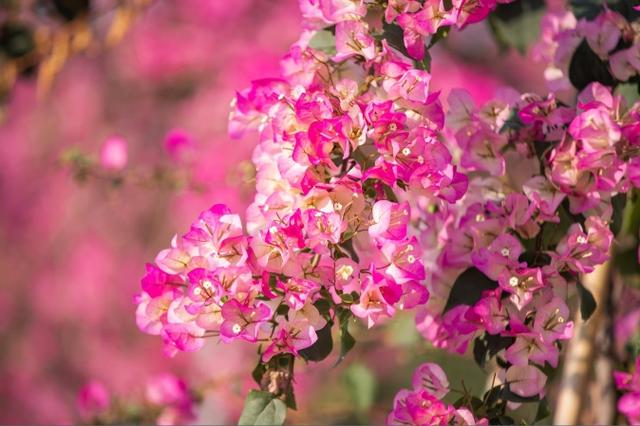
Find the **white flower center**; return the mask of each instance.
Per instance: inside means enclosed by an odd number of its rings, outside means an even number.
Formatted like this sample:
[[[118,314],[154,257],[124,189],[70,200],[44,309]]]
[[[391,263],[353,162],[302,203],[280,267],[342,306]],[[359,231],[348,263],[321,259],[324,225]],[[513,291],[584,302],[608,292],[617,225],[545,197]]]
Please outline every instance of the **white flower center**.
[[[512,276],[509,281],[509,284],[513,287],[514,287],[518,286],[519,282],[518,278],[514,276]]]
[[[232,329],[233,333],[238,334],[241,332],[242,328],[239,324],[234,324],[232,327]]]
[[[350,265],[342,265],[336,272],[336,276],[337,276],[343,280],[347,280],[353,273],[353,267]]]

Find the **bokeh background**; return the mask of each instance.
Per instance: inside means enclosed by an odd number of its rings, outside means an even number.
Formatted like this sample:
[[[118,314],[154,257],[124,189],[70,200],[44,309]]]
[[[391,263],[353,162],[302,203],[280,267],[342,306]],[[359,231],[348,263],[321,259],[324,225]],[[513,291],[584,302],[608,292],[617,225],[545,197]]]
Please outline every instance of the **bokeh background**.
[[[131,22],[125,36],[111,47],[70,56],[45,92],[29,75],[19,78],[5,98],[0,126],[0,423],[72,423],[78,421],[77,394],[88,380],[101,380],[113,393],[136,397],[150,376],[171,371],[205,393],[205,399],[198,412],[198,423],[233,423],[252,381],[249,374],[255,363],[254,349],[240,344],[225,345],[212,340],[199,353],[164,357],[160,339],[140,333],[135,324],[133,299],[145,266],[175,233],[184,232],[200,211],[219,201],[242,213],[253,195],[250,160],[254,140],[232,141],[225,135],[231,97],[253,79],[278,75],[278,61],[298,35],[301,23],[295,0],[155,0]],[[345,362],[334,368],[335,355],[311,368],[298,364],[296,378],[298,411],[290,414],[290,423],[383,423],[397,389],[408,385],[414,367],[427,359],[441,362],[454,388],[465,386],[481,393],[487,377],[470,359],[435,351],[417,333],[409,313],[367,334],[355,329],[358,344]],[[503,85],[522,91],[544,91],[541,68],[527,55],[500,52],[483,23],[451,36],[434,51],[433,86],[443,91],[443,99],[452,87],[465,86],[479,102],[487,100]],[[129,158],[121,179],[89,172],[82,168],[99,158],[101,146],[113,136],[126,140]]]

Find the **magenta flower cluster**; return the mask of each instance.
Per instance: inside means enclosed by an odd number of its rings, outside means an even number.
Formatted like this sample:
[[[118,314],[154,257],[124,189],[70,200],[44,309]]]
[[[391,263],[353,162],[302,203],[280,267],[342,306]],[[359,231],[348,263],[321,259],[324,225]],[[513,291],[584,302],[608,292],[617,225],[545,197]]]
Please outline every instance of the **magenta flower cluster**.
[[[256,170],[256,198],[248,210],[245,230],[239,217],[220,204],[202,213],[187,233],[172,240],[171,248],[161,251],[142,282],[143,291],[138,298],[137,322],[143,331],[162,336],[168,354],[199,349],[207,336],[219,336],[225,343],[238,339],[262,344],[264,362],[278,354],[293,354],[316,343],[318,332],[342,309],[364,320],[369,327],[400,310],[412,308],[427,302],[421,246],[409,224],[417,219],[408,200],[431,200],[444,205],[457,201],[466,191],[467,179],[452,163],[452,155],[438,137],[444,123],[444,114],[437,95],[429,92],[430,73],[413,67],[413,63],[390,48],[385,41],[376,41],[363,17],[366,9],[362,3],[336,2],[302,3],[303,12],[310,26],[335,24],[334,54],[310,46],[315,31],[307,30],[282,61],[283,78],[254,81],[251,87],[237,95],[229,122],[232,135],[239,136],[248,129],[257,129],[260,138],[253,157]],[[319,312],[318,300],[326,301],[330,309]]]

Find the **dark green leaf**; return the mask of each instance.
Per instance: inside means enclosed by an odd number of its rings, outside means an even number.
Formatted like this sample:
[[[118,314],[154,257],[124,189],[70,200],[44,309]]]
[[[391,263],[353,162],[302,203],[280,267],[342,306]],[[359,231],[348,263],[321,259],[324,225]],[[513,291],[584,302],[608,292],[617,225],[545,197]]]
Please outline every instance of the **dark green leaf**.
[[[521,403],[525,403],[538,402],[540,399],[538,395],[530,397],[523,397],[511,391],[509,385],[507,385],[502,388],[501,395],[501,399],[508,401]],[[512,422],[508,424],[513,424]]]
[[[382,185],[387,200],[389,200],[397,203],[398,199],[392,188],[389,185],[383,184]]]
[[[341,247],[348,253],[352,260],[356,261],[354,262],[359,262],[359,257],[357,254],[353,245],[353,238],[342,243],[340,247]]]
[[[502,385],[500,385],[492,388],[485,393],[483,397],[484,403],[487,407],[491,407],[495,405],[499,400],[501,395],[502,390]]]
[[[612,87],[616,83],[609,71],[607,63],[602,60],[592,50],[584,39],[573,54],[569,67],[569,78],[573,86],[579,90],[583,90],[588,85],[593,82],[599,82],[606,86]]]
[[[473,355],[474,359],[477,365],[483,368],[486,362],[487,355],[488,351],[488,346],[487,341],[480,337],[474,338]]]
[[[287,407],[294,410],[297,410],[297,406],[294,393],[294,388],[292,385],[288,386],[285,395],[285,402]]]
[[[502,425],[514,425],[516,424],[515,420],[511,417],[510,416],[502,415],[497,418],[497,424]]]
[[[282,304],[278,306],[276,310],[277,315],[286,316],[288,313],[290,309],[290,307],[289,306],[285,304]]]
[[[332,323],[328,322],[324,327],[316,332],[318,337],[315,343],[311,346],[299,351],[299,353],[305,360],[318,362],[324,360],[331,352],[333,348],[333,343],[331,331]]]
[[[342,362],[348,353],[354,347],[356,342],[352,335],[349,332],[348,328],[349,322],[352,317],[350,310],[346,309],[340,309],[338,313],[340,329],[340,353],[335,365],[337,365]]]
[[[404,45],[403,36],[403,31],[401,27],[395,24],[390,24],[385,21],[383,24],[383,31],[382,38],[387,41],[389,45],[400,52],[405,56],[410,57]]]
[[[623,235],[630,235],[634,237],[637,236],[640,231],[640,191],[637,189],[627,195],[627,201],[624,212],[621,228]]]
[[[500,134],[501,133],[511,130],[518,130],[524,127],[524,125],[521,120],[519,116],[518,111],[514,109],[511,113],[509,117],[504,123],[500,130]]]
[[[577,287],[580,298],[580,310],[582,319],[586,321],[591,317],[597,306],[595,299],[591,292],[579,281],[577,281]]]
[[[616,253],[614,261],[614,265],[617,271],[619,271],[622,275],[627,276],[631,276],[635,275],[640,274],[640,264],[638,261],[638,250],[636,245],[632,248],[619,253]]]
[[[498,287],[497,283],[486,276],[475,267],[471,267],[463,272],[456,280],[452,287],[446,304],[443,312],[446,312],[452,308],[462,304],[467,305],[473,305],[480,300],[483,292],[488,290],[492,290]]]
[[[527,51],[528,46],[537,40],[540,28],[540,23],[544,10],[544,2],[541,0],[520,0],[515,2],[499,4],[489,18],[489,24],[496,40],[501,47],[506,48],[514,48],[523,54]]]
[[[616,235],[620,232],[624,215],[624,211],[626,204],[627,198],[627,194],[621,193],[611,198],[611,202],[613,210],[611,222],[609,226],[613,234]]]
[[[534,423],[540,422],[540,421],[545,419],[550,416],[551,413],[550,406],[546,397],[539,402],[538,409],[535,416]]]
[[[362,170],[366,170],[374,166],[376,160],[379,155],[377,150],[372,143],[365,143],[353,151],[352,156],[360,166]]]
[[[605,4],[610,9],[623,15],[627,21],[634,21],[640,17],[640,13],[632,8],[638,4],[636,0],[571,0],[572,11],[578,19],[585,18],[589,20],[595,19],[604,9]]]
[[[262,379],[264,375],[264,374],[267,370],[267,367],[260,359],[258,363],[252,372],[252,376],[255,382],[259,385],[261,385]]]
[[[0,51],[4,52],[5,55],[11,58],[19,58],[28,54],[33,51],[36,45],[33,36],[31,28],[18,22],[6,21],[0,28]]]
[[[331,305],[329,301],[325,299],[318,299],[315,303],[314,301],[314,306],[318,309],[319,313],[324,317],[328,317],[330,313]]]
[[[282,425],[286,417],[287,408],[284,402],[276,398],[269,392],[251,390],[245,400],[244,407],[238,422],[239,425]]]
[[[483,368],[487,360],[495,356],[498,352],[509,347],[515,342],[515,338],[508,336],[492,335],[485,332],[483,336],[479,337],[474,340],[474,346],[473,351],[474,359],[479,366]]]
[[[391,47],[397,50],[406,57],[411,58],[404,45],[403,32],[402,28],[395,24],[389,24],[383,21],[383,28],[382,39],[386,40]],[[416,68],[429,71],[430,69],[431,57],[427,49],[425,52],[425,56],[422,61],[418,61],[414,60],[414,65]],[[443,30],[439,39],[446,36],[445,30]]]
[[[519,262],[526,262],[529,267],[540,267],[548,265],[551,263],[551,257],[547,254],[542,252],[524,251],[518,259]]]
[[[573,223],[580,223],[583,227],[584,229],[586,218],[583,214],[579,213],[575,214],[571,213],[570,204],[569,198],[565,198],[561,204],[562,208],[564,209],[564,213],[568,216],[569,220]]]
[[[443,26],[438,29],[436,33],[432,36],[428,46],[429,49],[439,42],[447,37],[452,27],[448,26]]]
[[[559,223],[545,223],[542,230],[542,243],[544,249],[554,249],[564,236],[569,228],[576,220],[580,221],[580,220],[584,221],[584,217],[581,215],[574,218],[568,212],[565,205],[561,205],[557,211],[560,221]]]

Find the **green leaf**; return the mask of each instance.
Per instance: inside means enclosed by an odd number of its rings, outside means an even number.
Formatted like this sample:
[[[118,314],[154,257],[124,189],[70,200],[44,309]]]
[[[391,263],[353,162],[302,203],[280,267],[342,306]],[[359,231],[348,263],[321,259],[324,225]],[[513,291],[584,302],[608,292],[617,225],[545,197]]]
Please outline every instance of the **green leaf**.
[[[522,403],[528,403],[541,401],[539,395],[528,397],[523,397],[511,391],[510,387],[511,386],[507,385],[502,388],[500,398],[507,401]],[[514,424],[513,422],[508,424]]]
[[[559,223],[545,223],[542,230],[542,238],[543,248],[548,249],[554,249],[557,244],[562,240],[569,228],[574,222],[574,218],[569,214],[564,205],[561,205],[557,211],[560,221]]]
[[[377,158],[379,154],[375,146],[371,143],[365,143],[353,151],[352,156],[360,166],[362,170],[366,170],[374,166]]]
[[[539,402],[539,403],[534,422],[535,423],[539,422],[545,419],[551,415],[551,412],[549,403],[546,397]]]
[[[480,337],[474,338],[473,355],[474,359],[477,365],[483,368],[486,362],[487,355],[488,351],[488,346],[486,341]]]
[[[490,389],[484,394],[483,399],[484,404],[488,407],[492,407],[499,401],[501,394],[501,390],[502,386],[498,385]]]
[[[595,19],[604,9],[605,4],[610,9],[623,15],[627,21],[631,22],[636,20],[640,15],[637,11],[633,10],[633,6],[637,6],[637,0],[571,0],[571,7],[574,14],[578,19],[585,18],[589,20]]]
[[[569,78],[573,86],[579,90],[583,90],[588,85],[593,82],[599,82],[606,86],[612,87],[615,83],[615,80],[610,73],[607,63],[602,60],[595,54],[584,39],[574,53],[571,59],[569,67]]]
[[[515,342],[515,338],[509,336],[505,337],[500,335],[492,335],[485,332],[483,336],[479,337],[474,340],[474,344],[473,351],[474,359],[479,366],[483,368],[487,360],[494,356],[503,349],[505,349],[510,346]]]
[[[637,236],[640,231],[640,191],[636,189],[632,192],[628,194],[621,227],[621,232],[625,235]]]
[[[624,97],[628,105],[633,105],[636,101],[640,100],[640,90],[638,84],[634,82],[629,82],[620,84],[616,87],[614,92],[616,95],[620,95]]]
[[[636,245],[632,248],[615,254],[614,263],[615,269],[623,275],[628,282],[631,276],[640,274],[640,263],[638,263],[638,250]],[[628,284],[629,282],[625,283]]]
[[[309,47],[318,50],[322,51],[332,56],[336,54],[335,37],[333,33],[327,30],[318,30],[312,37],[309,42]]]
[[[318,310],[321,315],[326,318],[329,317],[331,306],[330,302],[328,300],[324,299],[318,299],[314,304],[314,305]]]
[[[515,420],[512,417],[504,415],[502,416],[498,416],[497,420],[497,424],[502,425],[514,425],[516,424]]]
[[[245,401],[244,406],[237,425],[282,425],[286,417],[287,408],[284,402],[276,398],[270,392],[251,390]]]
[[[297,405],[294,392],[294,388],[291,384],[289,387],[288,385],[285,395],[285,402],[287,407],[293,409],[293,410],[297,410]]]
[[[468,305],[473,305],[480,300],[483,292],[488,290],[492,290],[498,287],[498,283],[490,279],[476,268],[472,267],[463,272],[455,281],[451,289],[444,311],[445,312],[461,304]]]
[[[390,24],[385,21],[383,24],[383,28],[382,39],[386,40],[391,47],[399,51],[403,55],[413,60],[414,64],[414,68],[430,71],[431,57],[427,49],[425,49],[425,57],[420,61],[414,60],[409,54],[404,44],[403,33],[402,28],[395,24]],[[428,47],[430,47],[441,39],[445,38],[448,33],[448,30],[442,29],[439,36],[437,32],[432,38],[432,44]]]
[[[356,363],[349,366],[345,371],[343,377],[346,389],[352,400],[354,409],[359,413],[365,413],[372,407],[375,397],[377,386],[377,382],[375,376],[367,366],[359,363]]]
[[[385,21],[383,24],[383,28],[382,39],[386,40],[389,45],[404,55],[410,57],[404,45],[403,36],[403,30],[398,25],[394,24],[390,24]]]
[[[429,49],[442,40],[443,40],[449,35],[451,28],[450,26],[443,26],[438,29],[436,33],[432,36],[429,42],[428,49]]]
[[[315,343],[309,347],[300,350],[299,353],[305,360],[318,362],[324,360],[331,352],[333,348],[333,343],[331,331],[333,323],[328,321],[327,324],[321,329],[316,331],[318,338]]]
[[[259,359],[258,363],[252,372],[252,376],[255,382],[259,385],[261,385],[262,379],[264,375],[264,374],[267,370],[267,365],[265,364],[260,360]]]
[[[622,227],[622,223],[627,200],[627,195],[623,193],[620,193],[611,198],[611,202],[613,210],[612,215],[612,219],[609,226],[614,236],[619,234]]]
[[[504,4],[498,4],[495,10],[489,17],[488,22],[496,40],[502,48],[516,48],[522,55],[526,52],[529,45],[531,45],[538,37],[540,29],[540,22],[544,12],[544,2],[541,0],[520,0],[516,2]]]
[[[337,361],[334,366],[342,362],[346,356],[352,349],[355,345],[356,342],[352,335],[349,332],[348,328],[349,322],[352,317],[350,310],[346,309],[338,309],[338,314],[340,329],[340,353]]]
[[[577,287],[580,298],[580,310],[582,319],[586,321],[591,317],[597,306],[595,299],[591,292],[579,281],[577,281]]]
[[[531,251],[524,251],[517,260],[520,262],[526,262],[529,267],[542,267],[551,264],[551,257],[547,253]]]
[[[512,130],[516,131],[524,127],[524,124],[519,117],[518,110],[514,109],[511,113],[508,119],[504,123],[502,127],[499,131],[501,133],[506,132]]]

